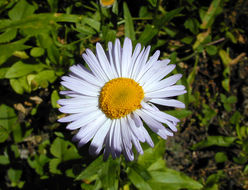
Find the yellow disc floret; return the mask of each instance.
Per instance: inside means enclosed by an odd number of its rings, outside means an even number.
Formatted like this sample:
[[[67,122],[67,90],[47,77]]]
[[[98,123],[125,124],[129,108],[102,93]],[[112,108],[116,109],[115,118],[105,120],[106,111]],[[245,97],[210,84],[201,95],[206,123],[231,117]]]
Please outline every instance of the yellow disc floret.
[[[125,116],[137,109],[141,108],[141,102],[144,97],[144,92],[141,86],[136,82],[132,79],[128,78],[117,78],[111,80],[104,85],[100,93],[99,101],[99,105],[101,109],[105,114],[108,118],[115,119],[117,119]]]
[[[100,2],[102,6],[106,6],[106,7],[110,6],[114,4],[115,0],[100,0]]]

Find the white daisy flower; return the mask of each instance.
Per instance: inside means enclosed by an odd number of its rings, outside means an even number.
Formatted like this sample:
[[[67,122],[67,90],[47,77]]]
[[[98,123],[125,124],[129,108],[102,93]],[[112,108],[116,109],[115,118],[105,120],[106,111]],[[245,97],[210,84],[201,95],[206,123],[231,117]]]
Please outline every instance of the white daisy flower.
[[[131,161],[135,158],[132,150],[133,144],[139,154],[144,154],[140,142],[146,142],[152,147],[155,145],[149,135],[143,122],[154,132],[164,139],[168,136],[173,136],[173,132],[177,131],[176,125],[180,120],[159,110],[154,104],[179,108],[184,108],[185,106],[182,102],[170,98],[186,93],[184,85],[174,85],[182,76],[181,74],[176,74],[164,79],[175,67],[175,65],[168,65],[170,59],[158,60],[160,52],[156,51],[148,60],[150,48],[150,46],[141,50],[141,45],[137,44],[133,52],[130,38],[125,38],[123,48],[122,48],[118,39],[116,40],[114,45],[109,41],[107,55],[99,43],[96,44],[96,55],[89,49],[82,55],[90,70],[79,64],[70,67],[71,73],[67,76],[63,76],[61,84],[69,90],[60,93],[69,97],[68,99],[60,99],[57,103],[61,105],[60,111],[69,115],[58,120],[60,122],[69,122],[66,129],[73,130],[80,129],[72,139],[79,142],[79,147],[83,146],[92,139],[89,150],[90,154],[98,155],[104,146],[104,160],[111,154],[113,158],[119,157],[122,152],[126,159]]]

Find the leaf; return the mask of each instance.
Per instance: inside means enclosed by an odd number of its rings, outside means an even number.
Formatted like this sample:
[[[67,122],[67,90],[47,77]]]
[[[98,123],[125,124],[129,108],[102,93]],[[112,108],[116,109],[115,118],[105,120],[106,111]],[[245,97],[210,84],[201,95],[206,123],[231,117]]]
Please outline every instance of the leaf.
[[[135,34],[133,21],[129,10],[128,7],[127,3],[125,1],[123,4],[124,13],[125,27],[125,37],[129,37],[133,42],[135,39]]]
[[[60,159],[56,158],[52,159],[51,159],[49,163],[49,171],[54,174],[62,174],[62,172],[57,168],[61,161]]]
[[[194,145],[193,146],[192,148],[193,150],[200,149],[212,146],[216,146],[227,147],[231,146],[233,142],[237,139],[236,137],[232,137],[216,136],[208,136],[207,139],[200,142]]]
[[[76,159],[80,158],[80,156],[77,151],[76,147],[68,141],[66,141],[58,137],[53,141],[53,142],[50,148],[52,155],[56,157],[62,161],[73,160],[71,159]]]
[[[5,77],[5,75],[9,68],[5,67],[6,68],[0,68],[0,79],[4,79]]]
[[[144,154],[139,156],[138,160],[138,164],[139,164],[145,168],[147,168],[156,161],[163,156],[165,149],[165,144],[164,140],[160,140],[159,143],[156,144],[154,148],[149,148],[144,151]]]
[[[156,7],[157,1],[158,0],[148,0],[149,3],[154,7]]]
[[[14,6],[15,7],[8,12],[9,17],[13,20],[19,20],[28,16],[32,15],[34,13],[35,9],[35,7],[31,5],[24,0],[21,0]]]
[[[33,91],[34,89],[35,91],[38,87],[47,88],[49,84],[49,82],[52,83],[56,80],[57,76],[55,75],[55,71],[53,70],[44,70],[40,72],[32,78],[30,79],[32,80],[28,80],[29,82],[30,83],[31,83]]]
[[[6,44],[4,44],[0,45],[0,53],[1,51],[0,58],[0,65],[4,63],[8,58],[12,56],[12,55],[15,51],[19,51],[27,49],[29,49],[31,46],[24,45],[24,44],[27,40],[29,38],[26,38],[12,43]]]
[[[210,34],[210,30],[207,30],[207,31],[197,34],[197,39],[195,43],[193,45],[193,49],[196,50],[198,48],[206,41]]]
[[[14,109],[4,104],[3,103],[0,107],[0,141],[1,143],[5,141],[8,137],[10,133],[11,132],[13,127],[15,126],[17,121],[17,117],[15,113]]]
[[[198,27],[199,27],[199,23],[197,19],[193,18],[190,18],[186,20],[184,24],[185,28],[190,30],[193,34],[197,34],[199,30]]]
[[[207,46],[206,49],[206,50],[209,55],[213,55],[217,54],[218,49],[217,48],[216,46],[210,45],[211,46]]]
[[[8,139],[9,135],[9,131],[1,125],[0,126],[0,143],[2,143]]]
[[[217,152],[215,155],[215,161],[218,163],[222,163],[228,160],[227,155],[223,152]]]
[[[7,72],[5,76],[5,77],[10,79],[12,78],[16,78],[27,75],[28,74],[34,72],[38,72],[42,70],[47,67],[46,65],[42,64],[26,64],[21,61],[19,61],[17,62],[11,66],[9,70]]]
[[[4,43],[9,42],[15,38],[17,33],[17,29],[8,29],[0,35],[0,43]]]
[[[103,163],[103,159],[102,156],[100,156],[96,159],[86,168],[77,176],[75,180],[89,179],[89,178],[98,173],[98,172],[101,168],[104,162]]]
[[[213,0],[210,5],[207,12],[205,14],[202,20],[201,28],[203,29],[207,29],[207,28],[211,27],[211,26],[213,23],[216,16],[221,13],[222,9],[220,6],[221,4],[221,0]]]
[[[132,183],[137,189],[144,190],[144,189],[147,190],[152,190],[151,186],[147,183],[145,179],[140,176],[141,175],[134,170],[135,169],[129,168],[127,172],[128,177]]]
[[[57,22],[68,22],[77,23],[82,20],[83,17],[79,15],[66,14],[58,13],[50,14],[52,13],[43,13],[39,14],[34,14],[30,16],[20,19],[22,20],[17,20],[11,21],[9,20],[2,24],[0,24],[0,32],[9,28],[14,29],[21,29],[26,32],[25,33],[25,34],[34,35],[42,34],[46,33],[51,30],[55,28]]]
[[[82,22],[88,23],[86,24],[93,28],[98,32],[100,31],[100,24],[101,26],[100,22],[94,19],[86,17],[84,17]]]
[[[31,49],[30,54],[31,56],[35,57],[39,57],[43,55],[45,51],[44,50],[44,49],[39,47],[35,47]]]
[[[30,159],[30,157],[28,157],[28,162],[30,166],[34,169],[35,169],[36,173],[42,176],[43,174],[44,176],[44,172],[43,169],[46,163],[48,163],[50,159],[45,155],[41,154],[43,155],[37,156],[39,155],[35,155],[33,160]]]
[[[179,14],[183,9],[183,7],[181,8],[175,9],[164,14],[161,18],[156,20],[155,24],[158,29],[164,26],[165,26],[166,22],[167,23]]]
[[[51,95],[51,103],[53,108],[59,108],[59,104],[58,106],[57,102],[60,98],[57,90],[54,90]]]
[[[118,189],[118,182],[120,170],[120,159],[113,160],[112,158],[109,158],[106,164],[102,165],[102,169],[99,175],[100,178],[103,186],[103,189],[109,189],[113,190]]]
[[[6,165],[10,163],[8,155],[7,154],[5,155],[0,155],[0,165]],[[1,135],[1,131],[0,133]],[[1,140],[1,136],[0,138]]]
[[[201,189],[203,186],[198,182],[194,180],[182,173],[175,170],[169,169],[167,168],[163,171],[151,171],[150,173],[152,177],[152,179],[150,180],[148,180],[148,182],[153,189],[171,189],[175,190],[180,189]]]
[[[175,110],[165,111],[166,113],[171,115],[179,119],[183,119],[189,117],[192,113],[192,111],[184,109],[180,110]]]
[[[146,45],[157,35],[158,31],[158,30],[155,26],[147,24],[144,30],[141,34],[138,40],[138,42],[139,42],[144,45]]]
[[[20,179],[22,174],[22,170],[16,170],[12,168],[11,167],[8,171],[8,176],[10,180],[12,183],[16,183],[19,182]]]

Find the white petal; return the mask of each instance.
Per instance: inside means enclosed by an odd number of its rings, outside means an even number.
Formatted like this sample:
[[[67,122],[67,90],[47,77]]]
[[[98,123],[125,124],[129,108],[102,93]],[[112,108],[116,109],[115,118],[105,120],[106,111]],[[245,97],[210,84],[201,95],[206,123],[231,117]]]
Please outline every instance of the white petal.
[[[145,65],[145,66],[142,67],[140,72],[137,77],[136,81],[139,82],[139,81],[149,69],[153,66],[154,66],[155,63],[159,57],[160,53],[160,51],[158,50],[152,55],[154,56],[151,56],[149,60]]]
[[[113,75],[114,73],[114,78],[118,78],[117,70],[116,70],[113,58],[113,46],[112,42],[108,42],[108,56],[110,63],[111,66],[110,67],[112,71]]]
[[[80,96],[82,97],[69,98],[65,99],[61,99],[57,101],[58,104],[62,106],[65,105],[83,105],[94,104],[94,102],[96,106],[98,103],[98,98],[94,97],[84,96]]]
[[[105,84],[93,75],[83,66],[79,64],[78,65],[74,65],[70,67],[70,71],[79,77],[88,82],[94,85],[101,87]]]
[[[145,48],[143,48],[142,51],[141,51],[133,64],[133,70],[132,68],[131,78],[134,79],[135,79],[139,71],[138,70],[139,66],[141,63],[140,62],[142,59],[143,53],[144,55]]]
[[[140,126],[136,126],[134,121],[129,114],[128,116],[127,114],[127,119],[131,130],[132,132],[138,140],[144,143],[145,141],[145,137],[143,135],[143,131],[142,131]]]
[[[115,153],[117,157],[119,157],[122,151],[121,140],[121,124],[119,119],[117,119],[116,121],[115,119],[114,126],[114,134],[112,139],[111,146],[113,148],[114,152]]]
[[[86,54],[85,52],[82,56],[85,61],[90,68],[94,75],[100,80],[105,83],[106,82],[109,80],[105,73],[102,69],[97,59],[91,50],[87,49],[86,50]]]
[[[165,106],[180,108],[185,108],[185,104],[177,100],[171,99],[152,99],[148,101],[155,103],[156,104],[157,104]]]
[[[128,77],[131,78],[133,71],[136,61],[137,58],[140,53],[141,48],[141,44],[139,43],[138,43],[135,48],[133,54],[131,58],[131,62],[129,66],[128,73]]]
[[[137,67],[136,72],[133,76],[135,81],[137,81],[137,77],[138,77],[140,72],[144,66],[146,64],[147,60],[150,50],[151,47],[149,45],[145,50],[144,54],[140,54],[140,59],[138,63],[137,61],[137,65],[136,63]]]
[[[80,83],[77,84],[68,82],[61,82],[62,85],[67,88],[78,93],[89,96],[96,96],[100,93],[96,90],[88,90],[90,89],[86,86],[80,86]]]
[[[131,137],[130,132],[128,127],[128,123],[126,117],[122,118],[120,118],[121,124],[121,135],[122,141],[124,145],[127,149],[131,149],[132,148]]]
[[[88,124],[89,123],[93,122],[95,119],[101,115],[102,115],[102,112],[99,110],[92,112],[88,114],[83,115],[79,120],[74,121],[68,125],[67,126],[66,128],[72,130],[74,130],[84,126]]]
[[[95,111],[99,109],[97,106],[98,105],[93,104],[93,105],[82,106],[78,105],[79,106],[75,105],[77,106],[73,105],[69,105],[61,107],[59,109],[60,112],[65,113],[71,114],[78,113],[86,113],[84,114]]]
[[[114,47],[114,62],[115,66],[118,76],[118,77],[122,77],[121,72],[121,64],[120,66],[121,62],[121,47],[119,39],[116,39]]]
[[[92,155],[98,155],[100,152],[102,148],[104,140],[110,128],[111,122],[112,122],[111,119],[107,119],[106,121],[100,128],[95,135],[90,145],[89,149],[89,153]]]
[[[131,133],[131,138],[134,145],[136,149],[139,154],[143,154],[143,150],[140,144],[138,139],[137,139],[133,133]]]
[[[132,47],[132,43],[130,39],[129,38],[125,38],[123,46],[122,54],[121,67],[122,77],[128,77],[128,72],[129,64],[131,64]]]
[[[79,119],[84,115],[86,114],[84,113],[76,113],[78,114],[73,114],[59,119],[58,122],[69,122],[74,121]]]
[[[90,123],[87,125],[81,128],[77,134],[73,137],[73,141],[79,141],[78,146],[81,147],[87,143],[91,140],[102,125],[104,122],[105,120],[106,122],[106,117],[102,117],[104,116],[100,117],[94,121],[94,124]]]
[[[171,136],[174,134],[172,133],[165,128],[162,124],[151,117],[145,112],[142,110],[138,110],[137,112],[144,121],[152,131],[156,133],[161,137],[164,139],[167,139],[167,136]]]
[[[146,93],[153,91],[157,91],[158,90],[163,89],[170,86],[175,84],[182,76],[182,74],[177,74],[173,75],[167,78],[156,83],[154,83],[156,84],[151,87],[153,88],[149,88],[149,86],[146,90]]]
[[[110,66],[109,60],[108,60],[104,51],[101,45],[99,44],[101,43],[97,43],[96,45],[96,49],[97,57],[99,61],[100,65],[102,68],[102,69],[108,77],[110,80],[114,78],[115,78],[114,73],[113,75],[112,70]]]
[[[175,69],[175,65],[171,64],[173,65],[163,66],[159,66],[159,63],[158,66],[150,69],[146,74],[146,76],[145,76],[140,79],[140,83],[142,86],[145,92],[146,87],[153,83],[158,81],[162,79],[173,70]]]
[[[146,98],[163,98],[172,97],[184,94],[188,91],[182,90],[172,90],[170,91],[158,91],[152,92],[145,94]]]

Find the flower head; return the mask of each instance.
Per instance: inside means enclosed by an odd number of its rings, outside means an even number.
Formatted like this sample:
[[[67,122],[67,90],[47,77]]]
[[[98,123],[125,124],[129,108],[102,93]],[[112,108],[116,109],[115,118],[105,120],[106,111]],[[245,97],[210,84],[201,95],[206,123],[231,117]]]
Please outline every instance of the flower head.
[[[83,58],[89,67],[89,71],[85,66],[79,64],[71,67],[69,76],[63,76],[61,84],[69,90],[67,91],[62,91],[61,94],[68,96],[68,99],[61,99],[57,102],[61,105],[60,111],[69,115],[60,119],[59,122],[69,122],[67,129],[73,130],[80,129],[73,139],[79,142],[78,145],[82,146],[92,140],[89,148],[90,154],[98,155],[104,146],[104,157],[106,160],[111,153],[113,158],[119,157],[122,152],[127,160],[134,160],[132,148],[135,147],[138,153],[143,154],[143,151],[140,142],[146,142],[152,147],[154,146],[153,142],[149,135],[143,122],[154,132],[164,139],[168,136],[173,136],[173,132],[177,131],[176,125],[180,120],[159,110],[154,104],[180,108],[186,107],[183,103],[177,100],[170,98],[186,93],[184,85],[174,85],[183,75],[177,74],[164,78],[167,75],[175,68],[175,65],[169,65],[169,59],[158,60],[160,53],[158,50],[149,58],[150,45],[146,48],[141,49],[141,45],[137,44],[133,52],[130,38],[125,38],[123,48],[122,48],[118,39],[116,40],[114,45],[109,41],[107,55],[99,43],[96,44],[96,55],[89,49],[83,54]]]
[[[115,0],[100,0],[100,4],[104,7],[111,7],[115,2]]]

